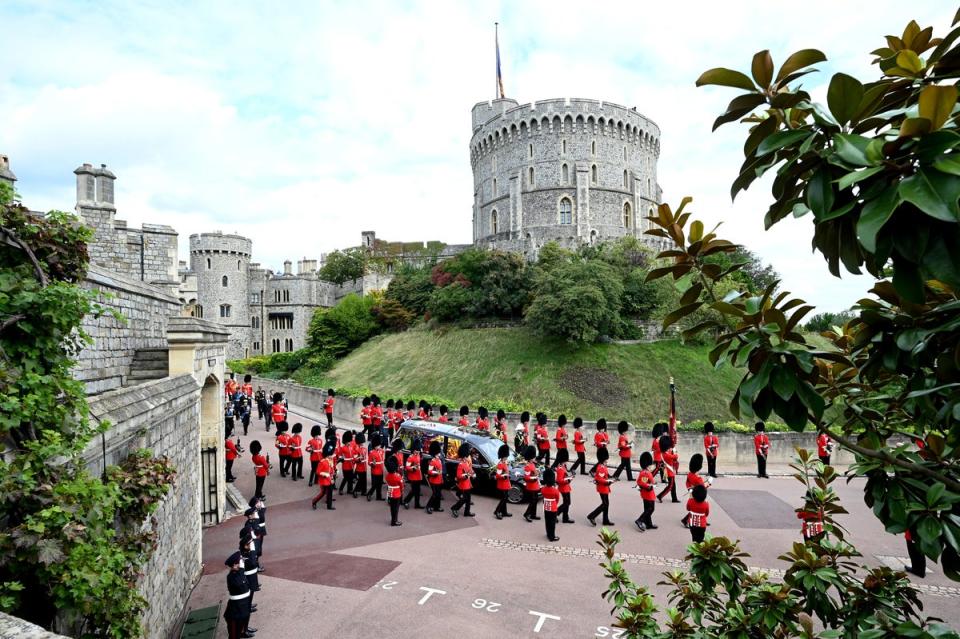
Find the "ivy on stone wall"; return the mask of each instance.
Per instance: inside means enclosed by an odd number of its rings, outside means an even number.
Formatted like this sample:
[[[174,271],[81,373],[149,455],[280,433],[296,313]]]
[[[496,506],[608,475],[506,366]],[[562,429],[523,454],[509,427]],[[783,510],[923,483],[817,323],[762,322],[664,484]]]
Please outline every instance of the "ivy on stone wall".
[[[11,189],[0,189],[0,447],[0,609],[58,632],[82,638],[129,638],[143,635],[139,616],[147,603],[136,589],[141,572],[155,545],[155,523],[144,525],[169,488],[175,473],[168,460],[140,451],[128,457],[119,467],[108,467],[101,478],[90,475],[81,456],[89,441],[109,425],[90,422],[83,385],[70,375],[77,354],[91,340],[80,327],[84,316],[110,312],[96,303],[96,293],[80,286],[88,265],[87,244],[93,233],[74,216],[56,211],[40,217],[18,203]]]

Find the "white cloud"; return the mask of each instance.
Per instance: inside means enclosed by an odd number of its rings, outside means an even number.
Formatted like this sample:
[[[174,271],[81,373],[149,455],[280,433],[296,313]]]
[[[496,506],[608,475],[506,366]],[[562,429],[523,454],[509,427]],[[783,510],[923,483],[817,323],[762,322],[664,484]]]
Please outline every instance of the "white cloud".
[[[790,12],[780,3],[669,3],[607,2],[588,9],[574,2],[464,3],[424,1],[410,3],[342,2],[251,5],[225,2],[141,4],[101,2],[86,12],[67,2],[0,4],[6,51],[16,52],[17,64],[0,67],[0,151],[10,155],[24,198],[35,208],[69,208],[73,201],[72,169],[84,161],[108,163],[118,176],[117,199],[120,215],[131,223],[162,222],[177,227],[184,247],[189,234],[218,229],[252,236],[256,258],[268,266],[358,243],[362,229],[389,239],[469,242],[472,188],[468,151],[471,105],[493,95],[492,21],[500,19],[503,65],[508,93],[522,102],[554,97],[591,97],[636,107],[660,125],[663,138],[658,173],[668,202],[693,194],[697,211],[709,220],[724,220],[727,234],[756,251],[783,273],[786,287],[825,308],[841,308],[856,300],[869,283],[857,278],[834,279],[809,249],[809,220],[786,222],[765,234],[761,218],[770,194],[761,183],[731,205],[727,190],[739,167],[744,131],[732,124],[712,134],[709,127],[734,92],[692,86],[699,72],[714,66],[747,67],[754,51],[770,47],[777,62],[797,48],[819,47],[832,59],[827,71],[870,73],[868,52],[912,17],[943,31],[953,15],[939,2],[913,2],[907,15],[896,2],[840,3],[817,0]],[[828,74],[808,82],[815,89]]]

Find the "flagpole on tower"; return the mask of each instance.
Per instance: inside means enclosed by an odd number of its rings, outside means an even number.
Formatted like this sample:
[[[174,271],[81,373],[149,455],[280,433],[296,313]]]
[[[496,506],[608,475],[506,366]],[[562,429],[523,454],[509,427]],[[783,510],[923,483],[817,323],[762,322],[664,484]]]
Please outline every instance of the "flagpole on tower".
[[[495,96],[498,100],[500,96],[499,93],[500,80],[499,55],[498,32],[498,22],[495,22],[495,51],[496,57],[495,80]]]

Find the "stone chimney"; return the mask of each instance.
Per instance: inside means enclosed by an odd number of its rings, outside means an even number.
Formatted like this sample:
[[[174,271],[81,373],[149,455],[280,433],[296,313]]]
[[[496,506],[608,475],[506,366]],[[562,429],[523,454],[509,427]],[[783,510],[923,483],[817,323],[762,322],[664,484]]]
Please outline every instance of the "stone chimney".
[[[17,179],[14,173],[9,169],[9,160],[8,155],[0,154],[0,182],[8,183],[12,187]]]
[[[98,171],[96,177],[96,194],[98,203],[105,208],[114,207],[115,203],[114,198],[114,182],[117,176],[107,169],[105,164],[101,164],[101,168]]]
[[[284,275],[292,275],[292,262],[289,260],[285,260],[284,263]]]
[[[375,248],[376,240],[375,231],[364,231],[361,233],[362,239],[361,247],[367,250],[372,250]]]

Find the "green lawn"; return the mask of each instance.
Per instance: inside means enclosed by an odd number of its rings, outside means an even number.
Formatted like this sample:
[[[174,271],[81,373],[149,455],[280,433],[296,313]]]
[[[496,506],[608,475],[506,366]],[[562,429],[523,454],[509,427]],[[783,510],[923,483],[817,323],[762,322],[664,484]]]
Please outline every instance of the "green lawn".
[[[566,342],[540,339],[523,329],[458,329],[435,332],[421,329],[374,338],[339,362],[336,367],[319,378],[304,380],[312,385],[352,390],[369,389],[383,398],[445,400],[453,410],[462,403],[512,410],[542,410],[552,416],[561,412],[590,419],[605,416],[609,421],[623,419],[647,425],[668,415],[668,380],[673,375],[678,389],[678,415],[683,422],[705,420],[730,421],[727,405],[743,372],[727,367],[715,371],[707,360],[707,346],[685,346],[675,341],[635,345],[600,344],[576,347]]]

